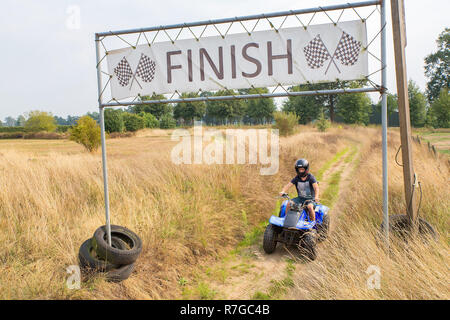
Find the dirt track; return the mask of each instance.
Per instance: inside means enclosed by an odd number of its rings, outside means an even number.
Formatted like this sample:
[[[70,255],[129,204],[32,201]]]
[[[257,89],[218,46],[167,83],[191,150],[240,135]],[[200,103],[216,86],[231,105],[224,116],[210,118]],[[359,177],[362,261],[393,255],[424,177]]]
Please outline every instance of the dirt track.
[[[262,249],[262,236],[253,246],[243,249],[241,253],[223,261],[216,266],[210,268],[219,270],[223,277],[210,277],[207,284],[214,294],[214,299],[261,299],[266,295],[275,298],[302,299],[302,297],[289,297],[288,282],[299,276],[299,269],[305,268],[314,263],[307,260],[301,255],[298,249],[292,247],[288,248],[282,244],[278,244],[276,251],[268,256]],[[330,180],[334,174],[340,174],[337,196],[331,209],[331,225],[330,236],[332,236],[334,221],[339,218],[339,213],[345,209],[340,206],[339,199],[351,179],[354,163],[360,154],[355,144],[351,150],[351,148],[336,161],[329,169],[324,172],[323,177],[319,183],[321,196],[329,186]],[[322,250],[323,245],[318,244],[318,260],[320,256],[327,253]],[[352,150],[356,151],[353,155]]]

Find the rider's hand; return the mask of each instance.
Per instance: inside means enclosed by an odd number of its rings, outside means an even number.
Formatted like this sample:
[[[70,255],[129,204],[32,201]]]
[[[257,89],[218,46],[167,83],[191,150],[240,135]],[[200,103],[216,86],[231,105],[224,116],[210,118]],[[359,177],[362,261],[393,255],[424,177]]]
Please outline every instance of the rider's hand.
[[[320,200],[317,196],[314,201],[317,203],[321,202],[320,201]]]
[[[287,193],[283,192],[280,192],[279,195],[281,196],[283,196]]]

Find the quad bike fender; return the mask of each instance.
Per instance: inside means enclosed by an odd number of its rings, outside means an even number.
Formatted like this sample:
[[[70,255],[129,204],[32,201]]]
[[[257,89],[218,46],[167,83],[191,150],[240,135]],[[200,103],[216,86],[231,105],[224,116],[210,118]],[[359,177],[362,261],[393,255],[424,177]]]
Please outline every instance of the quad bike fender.
[[[309,230],[313,228],[316,224],[316,222],[315,221],[311,222],[300,219],[297,224],[296,227],[297,229],[302,230]],[[283,217],[284,218],[273,216],[271,216],[270,220],[269,218],[269,223],[277,226],[282,227],[284,226],[284,222],[285,218]]]

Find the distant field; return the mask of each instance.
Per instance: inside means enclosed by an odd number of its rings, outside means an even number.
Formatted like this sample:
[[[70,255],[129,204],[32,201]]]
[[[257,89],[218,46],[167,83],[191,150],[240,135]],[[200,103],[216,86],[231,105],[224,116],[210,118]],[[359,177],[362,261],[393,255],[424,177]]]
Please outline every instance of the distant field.
[[[450,155],[450,129],[436,129],[432,130],[424,129],[418,129],[413,131],[413,135],[418,135],[422,139],[431,143],[440,152],[444,154]]]

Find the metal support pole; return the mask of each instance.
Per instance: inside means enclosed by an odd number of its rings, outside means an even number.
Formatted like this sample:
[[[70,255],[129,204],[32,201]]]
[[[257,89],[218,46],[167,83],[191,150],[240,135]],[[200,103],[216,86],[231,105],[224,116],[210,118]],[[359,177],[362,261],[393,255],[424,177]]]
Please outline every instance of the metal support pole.
[[[108,179],[107,171],[106,152],[105,134],[104,117],[104,108],[102,105],[102,96],[101,98],[102,90],[101,67],[99,63],[100,59],[99,37],[97,33],[95,36],[96,48],[97,73],[98,91],[99,112],[101,131],[102,158],[103,169],[104,187],[105,213],[106,211],[106,221],[107,237],[108,243],[111,247],[111,229],[110,225],[109,204]]]
[[[386,0],[382,0],[381,5],[381,50],[382,78],[381,82],[382,90],[381,94],[382,102],[381,100],[382,118],[382,148],[383,188],[383,219],[384,231],[386,243],[386,247],[389,248],[389,224],[388,201],[388,167],[387,144],[387,128],[388,124],[386,87],[387,83],[387,75],[386,32]]]

